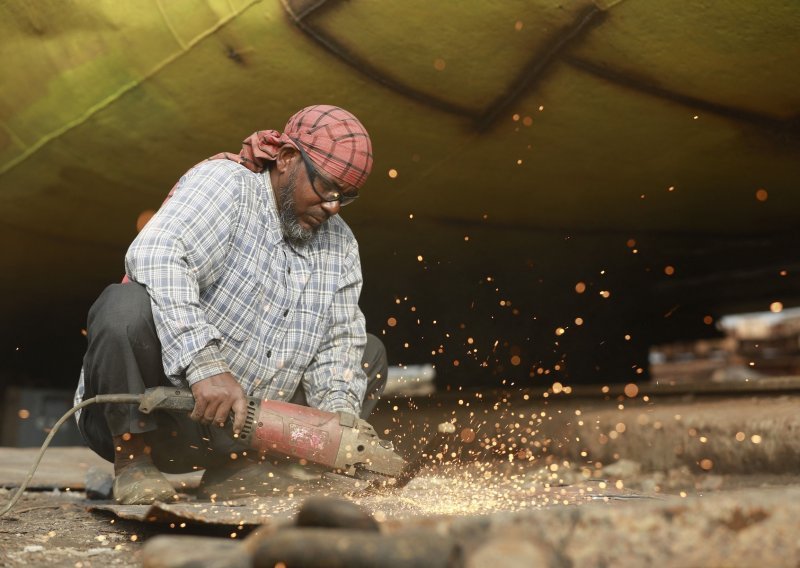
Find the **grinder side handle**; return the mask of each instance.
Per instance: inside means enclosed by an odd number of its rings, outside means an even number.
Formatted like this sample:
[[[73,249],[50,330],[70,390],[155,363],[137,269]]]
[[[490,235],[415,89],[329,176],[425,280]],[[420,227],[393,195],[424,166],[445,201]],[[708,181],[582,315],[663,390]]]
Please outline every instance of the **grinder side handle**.
[[[159,410],[190,412],[194,409],[195,401],[191,390],[174,387],[163,386],[146,389],[140,401],[139,411],[145,414],[149,414],[154,411]],[[260,399],[247,396],[246,418],[245,423],[239,437],[243,442],[248,441],[254,429],[254,422],[258,413]],[[230,419],[227,424],[232,424],[234,414],[231,410]]]
[[[146,389],[140,401],[139,407],[139,411],[143,413],[148,414],[155,410],[170,410],[191,412],[194,409],[195,401],[191,391],[187,389],[183,389],[175,387],[153,387],[155,388]]]

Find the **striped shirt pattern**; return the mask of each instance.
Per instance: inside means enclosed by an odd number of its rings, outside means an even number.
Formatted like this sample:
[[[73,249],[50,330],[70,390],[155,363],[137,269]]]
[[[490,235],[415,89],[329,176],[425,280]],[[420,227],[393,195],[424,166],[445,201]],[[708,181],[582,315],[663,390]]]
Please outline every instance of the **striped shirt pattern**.
[[[229,160],[212,160],[192,168],[179,182],[172,196],[139,234],[126,253],[126,272],[130,279],[145,285],[150,296],[156,328],[162,346],[164,371],[175,386],[185,386],[227,370],[237,378],[247,395],[274,400],[288,400],[302,383],[309,405],[325,410],[359,413],[366,388],[366,376],[360,364],[366,340],[364,317],[358,306],[362,277],[357,243],[347,224],[337,215],[322,225],[307,247],[292,247],[283,237],[268,170],[257,174]]]

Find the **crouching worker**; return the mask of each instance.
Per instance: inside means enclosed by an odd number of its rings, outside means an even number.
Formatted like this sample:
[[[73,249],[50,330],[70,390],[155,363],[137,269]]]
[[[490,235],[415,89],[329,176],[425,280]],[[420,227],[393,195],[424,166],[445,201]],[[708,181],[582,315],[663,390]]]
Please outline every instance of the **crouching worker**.
[[[121,504],[142,504],[175,499],[175,491],[163,474],[205,469],[200,492],[222,498],[273,491],[281,476],[274,466],[247,454],[224,425],[232,411],[234,433],[245,423],[246,396],[294,402],[332,412],[343,411],[367,418],[386,384],[386,353],[378,338],[367,335],[358,302],[362,279],[357,241],[338,212],[356,199],[372,168],[372,148],[367,132],[355,116],[338,107],[319,105],[302,109],[290,119],[282,133],[274,130],[258,131],[245,140],[240,154],[220,153],[190,169],[173,188],[167,200],[130,246],[125,258],[126,282],[106,287],[88,314],[88,343],[75,402],[101,394],[136,393],[161,385],[190,388],[196,401],[192,414],[161,412],[142,415],[134,404],[89,405],[78,416],[79,429],[92,450],[115,465],[114,499]]]

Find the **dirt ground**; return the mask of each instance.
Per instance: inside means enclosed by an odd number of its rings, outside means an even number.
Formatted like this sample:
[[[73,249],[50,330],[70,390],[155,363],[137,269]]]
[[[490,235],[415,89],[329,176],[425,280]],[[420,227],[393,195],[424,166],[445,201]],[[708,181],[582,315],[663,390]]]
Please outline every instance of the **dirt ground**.
[[[35,491],[26,493],[11,512],[0,520],[0,566],[38,566],[88,568],[94,566],[140,567],[143,543],[157,534],[191,534],[217,537],[222,539],[243,538],[251,531],[231,526],[206,526],[190,524],[184,527],[122,520],[108,514],[86,511],[87,502],[82,492],[48,491]],[[720,494],[744,488],[756,488],[768,493],[778,488],[800,487],[800,479],[796,476],[751,475],[741,476],[695,475],[685,469],[671,471],[630,475],[624,483],[628,491],[664,497],[673,496],[684,498],[688,502],[699,500],[710,494]],[[498,505],[497,494],[507,494],[511,481],[508,469],[505,476],[498,470],[494,470],[499,479],[475,484],[461,492],[471,494],[460,504],[443,490],[459,491],[457,486],[446,481],[454,472],[442,472],[438,475],[420,478],[420,482],[408,487],[408,495],[397,500],[415,504],[410,509],[397,502],[387,509],[390,515],[402,509],[403,517],[410,520],[418,513],[422,515],[447,513],[440,506],[444,495],[452,514],[482,515],[513,507]],[[549,509],[582,506],[571,502],[567,504],[550,504],[543,507]],[[531,471],[532,483],[540,483],[543,473]],[[610,501],[606,507],[628,507],[628,503]],[[11,491],[0,490],[1,501],[10,497]],[[512,484],[519,489],[518,474]],[[426,502],[431,504],[428,508],[419,504]],[[574,471],[577,480],[580,474]]]
[[[790,534],[798,527],[777,519],[797,518],[791,504],[781,502],[782,493],[800,493],[800,476],[797,472],[798,397],[781,396],[730,400],[628,401],[622,411],[614,399],[602,405],[566,400],[547,407],[554,420],[538,425],[538,433],[516,430],[514,440],[525,438],[555,440],[548,450],[528,461],[487,459],[487,451],[472,463],[441,465],[423,473],[398,495],[361,503],[381,521],[412,522],[430,516],[455,515],[472,518],[503,512],[538,510],[555,524],[564,517],[564,510],[584,506],[579,499],[553,498],[553,488],[580,488],[591,480],[605,479],[603,487],[646,497],[641,504],[678,500],[711,519],[710,532],[721,526],[728,532],[718,534],[729,543],[748,534],[749,520],[737,527],[738,511],[733,522],[714,518],[714,512],[704,511],[703,502],[735,505],[739,495],[746,495],[749,508],[761,503],[757,520],[776,511],[771,537],[781,530]],[[28,491],[14,509],[0,520],[0,566],[49,566],[54,567],[141,566],[143,544],[157,534],[197,534],[230,540],[245,538],[249,531],[235,526],[169,525],[120,520],[112,515],[87,511],[85,494],[77,491]],[[624,536],[615,523],[640,503],[615,499],[595,504],[588,518],[605,517],[609,536]],[[541,415],[541,406],[531,402],[514,406],[514,412],[487,416],[494,428],[488,437],[508,435],[507,424],[517,424],[525,413]],[[432,424],[464,406],[457,404],[405,413],[417,421]],[[559,445],[553,432],[568,432],[564,436],[578,436],[588,455],[582,460],[571,456],[574,444]],[[391,436],[393,428],[410,431],[414,428],[403,422],[401,412],[383,416],[381,428]],[[653,545],[665,545],[658,540],[679,538],[659,525],[647,537]],[[600,566],[595,560],[580,560],[582,550],[574,550],[574,566]],[[586,423],[580,431],[574,418],[564,423],[563,416],[573,416],[580,407]],[[796,538],[789,540],[786,565],[792,565]],[[630,558],[636,566],[635,557],[620,543],[617,558]],[[0,489],[0,504],[11,498],[12,490]],[[703,455],[715,465],[706,470],[701,465]],[[654,463],[667,464],[661,469],[652,468]],[[615,427],[619,437],[607,436]],[[469,423],[465,417],[457,417],[460,424]]]
[[[26,492],[13,510],[0,520],[0,566],[57,566],[61,567],[120,566],[140,566],[138,554],[142,544],[157,528],[142,524],[117,520],[111,517],[87,512],[84,493],[59,491],[47,492]],[[4,502],[12,493],[7,490],[0,490]]]

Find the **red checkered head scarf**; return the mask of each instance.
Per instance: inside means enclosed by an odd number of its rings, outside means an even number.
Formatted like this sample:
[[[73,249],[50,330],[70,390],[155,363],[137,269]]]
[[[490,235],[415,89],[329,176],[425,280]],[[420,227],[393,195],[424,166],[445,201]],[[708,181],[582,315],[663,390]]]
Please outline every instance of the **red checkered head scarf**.
[[[314,105],[301,110],[290,118],[282,133],[275,130],[257,131],[244,141],[241,152],[237,155],[226,153],[217,154],[208,159],[228,159],[236,161],[255,172],[262,172],[270,162],[275,160],[281,147],[287,144],[296,148],[299,143],[319,170],[344,183],[357,188],[363,186],[371,170],[373,161],[371,141],[365,128],[353,114],[338,107],[327,105]]]

